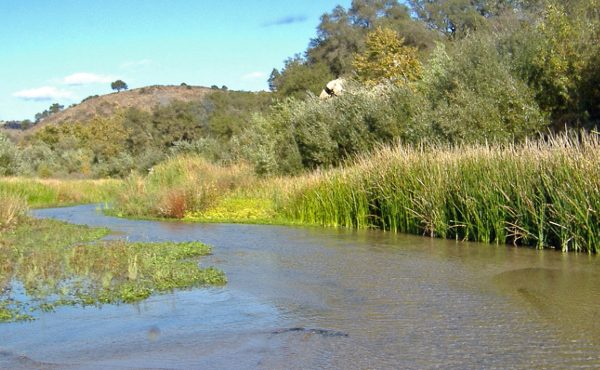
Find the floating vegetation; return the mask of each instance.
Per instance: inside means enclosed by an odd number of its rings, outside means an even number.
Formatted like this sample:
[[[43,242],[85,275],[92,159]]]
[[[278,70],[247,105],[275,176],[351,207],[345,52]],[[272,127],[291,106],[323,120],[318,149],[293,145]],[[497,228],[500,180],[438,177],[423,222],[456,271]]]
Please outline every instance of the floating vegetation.
[[[205,285],[220,285],[226,282],[223,272],[211,267],[202,269],[198,265],[198,257],[210,254],[210,247],[198,242],[174,243],[170,242],[154,243],[127,242],[122,240],[106,241],[97,240],[108,234],[108,230],[68,224],[50,220],[31,220],[0,235],[0,322],[32,319],[35,312],[53,310],[56,306],[71,305],[91,305],[132,303],[146,299],[152,294]]]
[[[234,197],[236,198],[224,198],[218,201],[216,205],[208,208],[207,210],[190,212],[186,213],[184,220],[203,222],[218,222],[233,223],[237,222],[250,223],[259,223],[266,224],[275,222],[284,223],[284,221],[276,219],[278,216],[274,208],[273,202],[267,199]]]

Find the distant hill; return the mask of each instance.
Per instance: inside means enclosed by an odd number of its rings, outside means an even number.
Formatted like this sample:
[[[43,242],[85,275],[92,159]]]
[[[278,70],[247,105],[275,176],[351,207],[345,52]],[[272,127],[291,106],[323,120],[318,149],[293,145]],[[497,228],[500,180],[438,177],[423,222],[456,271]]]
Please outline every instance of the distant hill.
[[[54,114],[44,119],[30,130],[35,131],[49,124],[59,124],[65,122],[85,122],[96,116],[109,116],[119,109],[126,108],[137,108],[141,110],[150,112],[157,106],[164,106],[169,104],[174,101],[192,102],[193,101],[201,101],[210,93],[218,90],[202,87],[191,86],[187,85],[181,86],[165,86],[155,85],[103,95],[90,97],[85,99],[80,103]]]

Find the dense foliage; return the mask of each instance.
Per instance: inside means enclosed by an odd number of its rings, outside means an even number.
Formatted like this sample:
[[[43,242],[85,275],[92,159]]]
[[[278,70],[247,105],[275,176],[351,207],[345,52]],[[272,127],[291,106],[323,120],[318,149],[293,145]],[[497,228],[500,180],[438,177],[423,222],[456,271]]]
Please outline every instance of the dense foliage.
[[[243,157],[252,162],[259,172],[291,173],[300,169],[335,166],[357,153],[368,151],[380,144],[400,140],[405,143],[440,142],[463,143],[489,142],[518,142],[538,133],[575,128],[593,129],[600,123],[600,64],[600,3],[596,0],[572,0],[565,4],[551,0],[529,1],[409,1],[410,8],[395,1],[353,0],[349,10],[339,6],[322,17],[317,34],[304,55],[286,63],[282,71],[274,70],[270,80],[272,89],[280,99],[267,115],[256,116],[249,131],[240,135]],[[344,96],[322,102],[307,92],[317,93],[315,86],[319,78],[323,87],[331,76],[357,81],[358,85],[349,82]],[[323,73],[326,66],[331,74]]]

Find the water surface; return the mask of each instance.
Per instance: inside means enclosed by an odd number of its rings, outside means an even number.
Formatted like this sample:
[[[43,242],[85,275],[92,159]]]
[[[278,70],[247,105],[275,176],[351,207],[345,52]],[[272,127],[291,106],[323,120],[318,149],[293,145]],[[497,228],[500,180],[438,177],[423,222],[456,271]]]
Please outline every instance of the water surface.
[[[0,368],[81,369],[130,368],[258,368],[279,369],[312,368],[547,368],[600,367],[600,261],[594,256],[439,240],[374,231],[358,231],[274,226],[198,224],[125,220],[104,216],[93,205],[67,208],[39,210],[34,214],[74,223],[108,227],[116,232],[114,236],[135,241],[183,241],[198,240],[214,246],[214,255],[201,261],[203,265],[213,265],[224,270],[230,282],[224,287],[183,291],[153,297],[137,305],[104,306],[100,308],[63,307],[54,312],[42,313],[36,322],[0,324]]]

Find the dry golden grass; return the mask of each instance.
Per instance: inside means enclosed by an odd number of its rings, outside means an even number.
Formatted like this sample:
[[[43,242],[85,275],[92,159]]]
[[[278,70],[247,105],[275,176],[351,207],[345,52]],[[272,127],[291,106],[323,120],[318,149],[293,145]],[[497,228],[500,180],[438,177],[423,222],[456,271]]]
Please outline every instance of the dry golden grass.
[[[15,226],[22,218],[26,216],[28,209],[27,202],[22,197],[12,194],[0,191],[0,232],[8,228]]]

